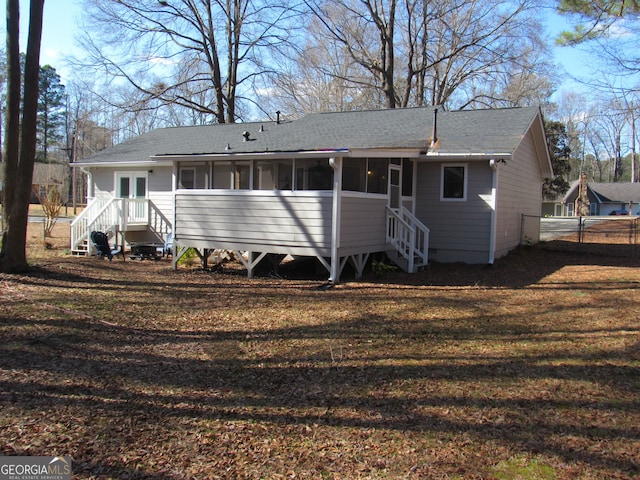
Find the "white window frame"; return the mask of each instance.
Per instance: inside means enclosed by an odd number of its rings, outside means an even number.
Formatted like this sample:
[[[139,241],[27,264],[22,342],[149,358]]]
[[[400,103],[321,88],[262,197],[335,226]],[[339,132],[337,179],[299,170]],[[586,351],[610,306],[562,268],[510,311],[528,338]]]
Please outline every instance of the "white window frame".
[[[468,174],[469,172],[468,163],[454,163],[448,164],[441,164],[440,189],[440,200],[444,202],[466,202],[468,193]],[[445,197],[444,194],[445,168],[451,168],[453,167],[463,167],[464,171],[463,186],[463,195],[461,198]]]

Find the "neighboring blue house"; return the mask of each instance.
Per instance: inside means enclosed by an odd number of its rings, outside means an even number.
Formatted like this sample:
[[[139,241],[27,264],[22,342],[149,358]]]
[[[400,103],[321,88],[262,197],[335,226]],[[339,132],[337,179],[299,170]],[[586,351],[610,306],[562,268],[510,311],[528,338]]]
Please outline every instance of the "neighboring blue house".
[[[640,183],[621,182],[619,183],[609,183],[587,182],[587,195],[589,203],[589,215],[598,216],[627,214],[640,215]],[[567,208],[571,215],[576,215],[575,203],[578,197],[579,191],[579,181],[575,181],[563,199],[562,202]]]

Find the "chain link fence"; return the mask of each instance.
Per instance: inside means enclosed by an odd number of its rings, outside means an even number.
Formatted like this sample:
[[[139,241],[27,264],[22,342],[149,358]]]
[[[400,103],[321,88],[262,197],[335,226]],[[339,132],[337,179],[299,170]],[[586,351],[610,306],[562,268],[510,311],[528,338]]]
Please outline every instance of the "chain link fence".
[[[526,236],[527,232],[534,231],[536,226],[540,226],[540,240],[546,248],[575,253],[593,254],[624,257],[637,257],[640,251],[638,247],[640,233],[639,228],[640,217],[633,216],[585,217],[553,217],[543,218],[535,216],[522,215],[521,244],[531,243],[530,238]]]

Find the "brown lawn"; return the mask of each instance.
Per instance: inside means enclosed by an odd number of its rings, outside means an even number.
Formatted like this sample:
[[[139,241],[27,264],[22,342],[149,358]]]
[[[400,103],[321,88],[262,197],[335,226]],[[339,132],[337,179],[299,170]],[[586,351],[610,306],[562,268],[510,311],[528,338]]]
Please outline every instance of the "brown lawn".
[[[57,227],[45,250],[37,223],[30,234],[30,256],[35,268],[29,275],[0,277],[0,455],[72,455],[74,478],[197,479],[229,478],[430,479],[628,479],[640,477],[640,261],[635,257],[582,256],[540,248],[520,249],[493,266],[433,265],[417,275],[394,273],[381,280],[368,273],[363,281],[349,281],[324,291],[316,274],[303,276],[291,265],[279,273],[248,280],[236,264],[212,273],[186,267],[172,272],[169,261],[106,261],[66,256],[68,224]]]

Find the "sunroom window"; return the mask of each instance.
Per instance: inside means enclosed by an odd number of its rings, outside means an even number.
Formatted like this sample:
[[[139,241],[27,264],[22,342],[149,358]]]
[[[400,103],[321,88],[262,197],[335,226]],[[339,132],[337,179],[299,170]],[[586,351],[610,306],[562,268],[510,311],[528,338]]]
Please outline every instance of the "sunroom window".
[[[213,165],[213,189],[249,189],[251,184],[250,183],[251,167],[249,161],[245,161],[241,162],[215,162]]]
[[[413,194],[413,162],[407,159],[403,159],[402,164],[402,195],[410,198]]]
[[[378,194],[386,194],[388,186],[388,171],[390,159],[386,158],[349,158],[344,161],[343,166],[343,171],[342,190],[349,191],[364,192]],[[396,161],[399,163],[401,159],[391,159]]]
[[[389,159],[368,158],[367,177],[367,193],[386,194],[388,185],[388,171]]]
[[[329,165],[327,159],[300,159],[295,162],[296,177],[295,190],[332,190],[333,186],[333,169]]]
[[[364,192],[366,191],[367,171],[367,158],[354,158],[352,159],[348,159],[343,162],[343,172],[342,189],[346,191]]]
[[[195,189],[195,168],[180,168],[179,184],[179,188],[184,189]]]
[[[254,171],[253,182],[255,190],[292,190],[292,182],[293,160],[280,160],[278,161],[258,161],[254,162]]]

